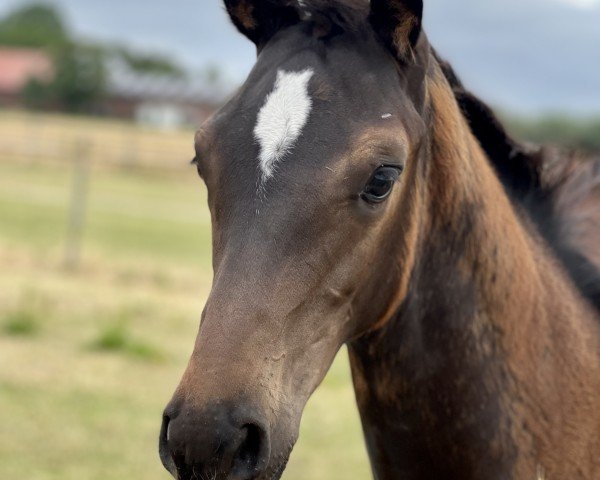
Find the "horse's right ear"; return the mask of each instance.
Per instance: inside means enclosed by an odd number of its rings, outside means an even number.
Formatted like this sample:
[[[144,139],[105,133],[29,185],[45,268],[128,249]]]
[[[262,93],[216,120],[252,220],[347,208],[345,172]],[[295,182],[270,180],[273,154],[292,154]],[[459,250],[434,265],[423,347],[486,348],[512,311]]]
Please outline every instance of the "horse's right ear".
[[[387,47],[400,60],[406,61],[412,58],[413,53],[421,34],[422,28],[423,0],[371,0],[369,20],[376,33]]]
[[[232,21],[239,31],[252,41],[259,48],[281,29],[299,22],[300,18],[300,14],[297,7],[297,3],[291,0],[224,0],[225,6],[229,14]]]

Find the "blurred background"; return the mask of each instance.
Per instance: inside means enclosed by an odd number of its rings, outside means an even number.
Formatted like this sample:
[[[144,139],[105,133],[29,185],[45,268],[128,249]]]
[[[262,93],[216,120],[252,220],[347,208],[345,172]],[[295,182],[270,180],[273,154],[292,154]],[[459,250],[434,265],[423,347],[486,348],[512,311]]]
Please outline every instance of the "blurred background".
[[[192,349],[200,314],[211,283],[210,221],[203,186],[191,166],[194,130],[228,97],[249,71],[254,59],[254,48],[230,26],[219,0],[125,1],[54,0],[41,3],[0,0],[0,478],[36,480],[166,479],[155,450],[161,412],[179,380]],[[515,133],[530,140],[565,144],[586,150],[600,150],[600,2],[592,0],[429,0],[426,4],[426,27],[433,45],[452,62],[467,85],[497,107]],[[344,351],[308,406],[302,425],[301,437],[284,480],[366,480],[370,477]]]

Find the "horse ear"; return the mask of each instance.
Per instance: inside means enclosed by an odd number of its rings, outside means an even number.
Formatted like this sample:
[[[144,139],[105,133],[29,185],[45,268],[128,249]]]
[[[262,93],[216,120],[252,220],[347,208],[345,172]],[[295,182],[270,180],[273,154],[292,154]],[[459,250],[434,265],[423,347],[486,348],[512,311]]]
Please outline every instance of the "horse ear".
[[[369,20],[376,33],[390,50],[401,60],[407,61],[413,57],[414,49],[420,37],[422,28],[423,0],[371,0]]]
[[[239,31],[243,34],[259,47],[265,43],[281,29],[299,22],[300,16],[296,3],[290,0],[224,0],[225,6],[229,14],[232,21]]]

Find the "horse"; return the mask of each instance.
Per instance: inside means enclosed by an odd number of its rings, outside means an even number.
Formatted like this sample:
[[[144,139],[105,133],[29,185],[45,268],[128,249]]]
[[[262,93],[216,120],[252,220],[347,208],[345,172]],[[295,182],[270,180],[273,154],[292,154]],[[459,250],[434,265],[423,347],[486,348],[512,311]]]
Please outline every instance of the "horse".
[[[257,62],[239,91],[196,134],[194,164],[207,188],[212,222],[213,282],[189,364],[163,416],[159,442],[160,458],[175,479],[279,480],[298,436],[301,413],[343,344],[348,347],[353,383],[374,479],[549,480],[600,479],[600,284],[595,217],[598,213],[598,163],[560,155],[513,140],[487,106],[464,88],[450,67],[434,52],[422,27],[422,0],[223,0],[233,24],[257,47]]]

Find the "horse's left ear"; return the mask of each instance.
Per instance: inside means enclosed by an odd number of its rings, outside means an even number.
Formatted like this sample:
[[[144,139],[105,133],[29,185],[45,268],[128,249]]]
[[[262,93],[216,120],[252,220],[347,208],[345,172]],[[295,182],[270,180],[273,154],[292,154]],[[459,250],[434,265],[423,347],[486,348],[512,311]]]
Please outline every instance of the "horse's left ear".
[[[298,23],[300,19],[300,15],[297,7],[298,3],[290,0],[224,0],[225,6],[229,14],[232,21],[239,31],[252,41],[259,48],[281,29]]]
[[[422,28],[423,4],[423,0],[371,0],[369,20],[376,33],[384,43],[400,60],[407,61],[413,57],[413,53],[421,34]]]

